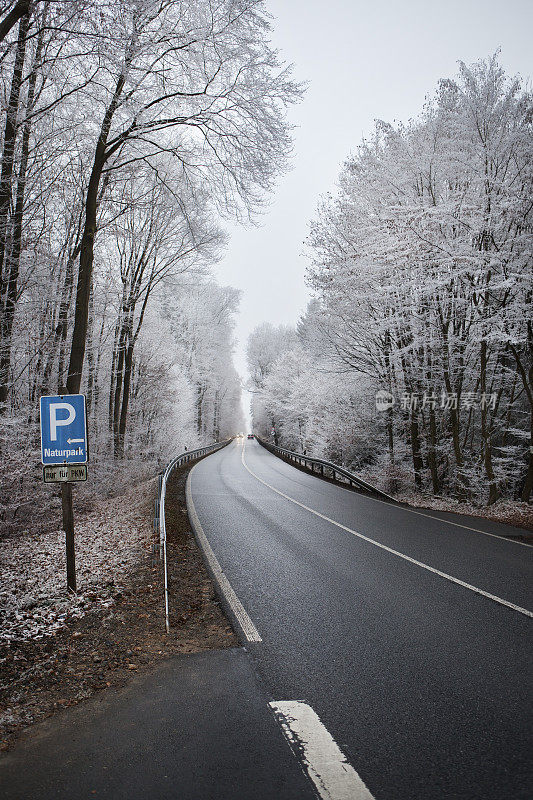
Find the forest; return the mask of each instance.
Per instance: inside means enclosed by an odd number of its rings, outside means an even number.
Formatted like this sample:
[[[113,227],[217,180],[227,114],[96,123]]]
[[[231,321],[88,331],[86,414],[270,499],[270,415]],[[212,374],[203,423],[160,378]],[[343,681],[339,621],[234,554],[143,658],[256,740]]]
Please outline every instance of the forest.
[[[286,448],[325,458],[364,474],[387,491],[449,497],[486,507],[501,499],[530,501],[533,488],[533,219],[532,96],[521,80],[507,76],[496,55],[471,65],[461,64],[456,78],[442,80],[418,117],[400,125],[377,121],[372,135],[345,160],[336,188],[321,198],[304,247],[308,258],[307,281],[314,297],[296,327],[258,325],[247,343],[255,427],[258,434]]]
[[[39,396],[82,392],[86,395],[90,448],[90,487],[97,492],[142,475],[153,476],[175,453],[226,438],[242,428],[241,382],[233,364],[234,322],[239,303],[239,291],[217,284],[213,269],[225,246],[224,221],[250,221],[261,207],[277,174],[285,168],[292,143],[285,111],[302,93],[269,43],[270,21],[262,3],[245,0],[164,0],[21,0],[0,5],[0,163],[0,385],[1,517],[7,531],[20,527],[36,508],[31,498],[36,491],[45,507],[39,462]]]

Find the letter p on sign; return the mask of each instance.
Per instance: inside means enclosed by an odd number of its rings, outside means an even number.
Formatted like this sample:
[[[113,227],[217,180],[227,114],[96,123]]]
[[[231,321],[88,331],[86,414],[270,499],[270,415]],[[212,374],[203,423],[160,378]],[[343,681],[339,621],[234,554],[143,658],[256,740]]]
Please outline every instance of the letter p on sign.
[[[53,442],[57,441],[57,428],[70,425],[75,420],[76,414],[74,406],[69,403],[63,402],[58,402],[49,404],[50,426],[50,440]],[[57,412],[61,410],[67,411],[68,415],[69,416],[58,419]]]

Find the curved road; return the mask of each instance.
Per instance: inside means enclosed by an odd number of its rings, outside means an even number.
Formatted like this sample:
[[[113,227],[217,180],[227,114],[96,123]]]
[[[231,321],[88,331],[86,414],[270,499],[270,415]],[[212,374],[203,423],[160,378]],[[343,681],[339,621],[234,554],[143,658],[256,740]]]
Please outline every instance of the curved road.
[[[238,440],[197,464],[190,474],[189,499],[213,553],[236,596],[244,638],[270,694],[277,701],[303,701],[311,706],[376,800],[510,799],[531,797],[531,718],[528,700],[531,670],[530,649],[533,547],[498,536],[505,528],[489,521],[410,510],[356,494],[297,470],[266,451],[255,441]]]

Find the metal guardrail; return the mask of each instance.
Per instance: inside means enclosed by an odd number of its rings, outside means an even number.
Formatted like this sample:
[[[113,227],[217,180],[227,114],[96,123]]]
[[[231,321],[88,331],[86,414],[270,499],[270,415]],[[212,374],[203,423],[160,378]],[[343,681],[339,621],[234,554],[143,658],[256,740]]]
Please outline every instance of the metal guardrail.
[[[280,455],[308,469],[315,474],[315,466],[318,467],[317,473],[322,477],[327,477],[326,470],[330,471],[330,477],[334,480],[341,482],[337,476],[340,476],[353,487],[395,503],[397,502],[394,498],[361,479],[353,473],[331,462],[297,453],[267,442],[256,436],[256,438],[260,444],[275,455]]]
[[[159,497],[157,505],[159,524],[160,553],[164,563],[164,584],[165,606],[165,622],[166,632],[169,633],[169,609],[168,586],[167,544],[165,517],[165,503],[167,482],[170,475],[174,469],[224,447],[231,441],[231,439],[191,451],[186,451],[173,459],[167,466],[162,476],[160,474]]]

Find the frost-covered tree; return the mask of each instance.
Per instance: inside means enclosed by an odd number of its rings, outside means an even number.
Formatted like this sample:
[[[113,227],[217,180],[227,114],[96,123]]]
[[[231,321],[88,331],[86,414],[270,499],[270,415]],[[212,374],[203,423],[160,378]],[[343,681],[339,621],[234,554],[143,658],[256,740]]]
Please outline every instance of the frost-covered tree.
[[[289,354],[280,346],[262,401],[271,414],[278,413],[282,443],[308,448],[374,472],[378,480],[404,481],[408,473],[418,489],[491,503],[500,497],[531,498],[533,475],[531,440],[532,312],[532,96],[517,79],[507,78],[496,56],[468,67],[461,63],[457,79],[442,81],[420,116],[404,126],[377,122],[373,135],[344,163],[337,192],[322,199],[307,242],[310,264],[306,277],[316,296],[298,326],[300,352]],[[340,456],[334,429],[346,430],[347,445]],[[384,392],[384,411],[376,408],[375,395]],[[354,421],[351,433],[344,422],[352,416]]]
[[[158,172],[160,154],[171,155],[172,167],[163,177],[174,189],[179,203],[180,185],[208,186],[222,213],[250,212],[260,203],[264,192],[271,188],[274,176],[285,166],[289,143],[284,107],[298,98],[300,89],[290,78],[290,70],[282,67],[267,38],[269,28],[263,5],[255,0],[224,0],[216,5],[195,0],[171,0],[163,4],[154,0],[124,0],[119,4],[102,0],[99,9],[106,35],[101,38],[106,68],[95,87],[94,105],[102,111],[95,139],[94,154],[84,202],[84,223],[81,237],[74,324],[67,385],[70,392],[79,390],[83,366],[99,198],[108,176],[119,181],[123,170],[137,164]]]
[[[35,0],[29,3],[3,3],[0,14],[0,444],[6,476],[13,464],[5,449],[15,429],[20,430],[26,457],[38,464],[38,395],[81,390],[87,395],[92,462],[97,472],[128,469],[137,453],[149,469],[180,446],[192,447],[231,435],[243,426],[239,379],[233,364],[233,318],[238,302],[236,291],[216,285],[211,270],[224,242],[219,218],[247,219],[259,209],[277,174],[286,167],[292,144],[285,111],[302,93],[270,44],[270,21],[264,3],[253,0],[172,0],[162,3],[151,0]]]
[[[296,343],[296,331],[290,326],[284,325],[274,326],[269,323],[263,323],[255,328],[248,340],[247,347],[247,361],[250,378],[250,390],[252,394],[252,413],[254,428],[260,435],[270,436],[272,429],[274,441],[278,444],[278,426],[279,418],[272,408],[268,409],[264,401],[264,390],[265,383],[276,361],[283,353],[292,349]]]
[[[150,0],[63,0],[59,3],[46,0],[4,5],[0,13],[0,106],[2,110],[0,152],[0,414],[29,406],[23,413],[34,422],[36,397],[43,392],[87,390],[90,405],[108,397],[115,454],[122,455],[136,348],[149,306],[159,290],[172,297],[171,276],[187,270],[191,281],[216,258],[223,238],[217,228],[217,215],[247,218],[258,209],[290,153],[290,133],[284,111],[302,92],[269,43],[269,18],[263,3],[255,0],[226,0],[214,5],[208,1],[171,0],[163,4]],[[108,369],[109,387],[100,386]]]

